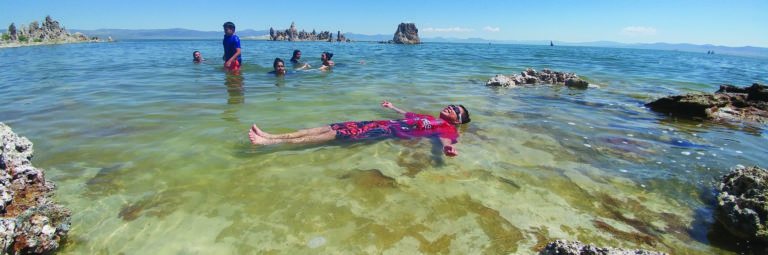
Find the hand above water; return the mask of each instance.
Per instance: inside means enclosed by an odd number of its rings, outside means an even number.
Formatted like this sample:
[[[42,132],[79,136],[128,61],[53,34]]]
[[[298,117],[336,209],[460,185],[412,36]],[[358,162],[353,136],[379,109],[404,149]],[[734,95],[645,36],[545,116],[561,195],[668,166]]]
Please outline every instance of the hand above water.
[[[385,100],[384,100],[381,105],[382,105],[383,108],[390,108],[390,109],[394,108],[394,107],[391,102],[389,102]]]

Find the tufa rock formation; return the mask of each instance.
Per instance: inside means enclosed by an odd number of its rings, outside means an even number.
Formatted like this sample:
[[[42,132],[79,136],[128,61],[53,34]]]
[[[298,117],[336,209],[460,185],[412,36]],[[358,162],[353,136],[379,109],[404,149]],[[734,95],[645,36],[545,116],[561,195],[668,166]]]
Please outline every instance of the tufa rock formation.
[[[549,243],[546,246],[539,254],[542,255],[664,255],[664,252],[657,252],[642,250],[635,250],[620,248],[614,248],[610,247],[604,248],[597,247],[591,244],[587,245],[583,245],[581,242],[577,241],[570,242],[565,240],[557,240],[557,241]]]
[[[768,244],[768,170],[756,166],[750,167],[739,166],[729,173],[721,177],[719,185],[715,188],[721,193],[717,196],[717,205],[715,213],[715,218],[727,229],[735,236],[748,240],[757,240]]]
[[[540,72],[536,72],[533,68],[528,68],[520,74],[516,74],[509,76],[498,74],[487,81],[485,86],[515,87],[519,85],[530,84],[530,85],[542,83],[566,85],[564,86],[575,88],[585,89],[589,87],[597,87],[597,85],[591,85],[587,82],[580,79],[579,76],[573,73],[555,72],[548,69],[544,69]]]
[[[675,116],[691,118],[699,118],[740,122],[744,121],[764,124],[768,123],[768,92],[765,85],[754,82],[753,86],[740,88],[732,85],[726,84],[722,85],[719,90],[714,93],[696,93],[672,96],[668,96],[646,104],[651,110],[664,113]]]
[[[322,41],[333,42],[333,34],[328,31],[324,31],[318,34],[313,30],[310,34],[303,30],[299,32],[296,27],[293,21],[290,28],[283,31],[276,31],[272,28],[270,28],[270,39],[268,40],[275,41]],[[337,33],[337,42],[351,42],[345,38],[344,34],[341,34],[339,30]]]
[[[418,34],[418,30],[414,23],[401,23],[398,27],[397,31],[396,31],[393,39],[394,43],[399,44],[421,44]]]
[[[3,35],[3,39],[0,43],[8,45],[20,44],[21,45],[26,44],[30,45],[45,44],[68,43],[102,41],[97,37],[89,38],[85,35],[81,33],[70,34],[70,32],[60,25],[58,21],[52,20],[50,16],[46,16],[45,20],[41,25],[36,21],[30,22],[28,29],[22,24],[18,31],[14,23],[10,25],[7,31],[7,35]]]
[[[382,41],[379,43],[402,44],[422,44],[419,38],[418,34],[418,30],[414,23],[401,23],[398,27],[394,35],[393,40],[387,41]]]
[[[10,254],[45,253],[50,252],[58,248],[62,238],[66,237],[71,225],[71,218],[69,210],[58,205],[49,200],[55,185],[45,180],[44,170],[35,168],[31,163],[33,155],[32,143],[26,137],[20,137],[12,131],[10,127],[0,122],[0,185],[0,237],[0,243],[2,247],[2,254]]]

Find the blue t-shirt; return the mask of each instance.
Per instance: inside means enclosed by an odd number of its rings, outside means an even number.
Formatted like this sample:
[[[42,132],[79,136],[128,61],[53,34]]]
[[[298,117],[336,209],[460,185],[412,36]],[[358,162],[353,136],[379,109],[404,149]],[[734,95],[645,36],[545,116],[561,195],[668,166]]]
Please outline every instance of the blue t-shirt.
[[[225,34],[223,41],[224,53],[224,59],[222,59],[226,62],[237,52],[236,48],[241,48],[240,43],[239,37],[237,35],[233,35],[229,37],[228,38]],[[235,59],[242,64],[242,62],[241,58],[242,54]]]

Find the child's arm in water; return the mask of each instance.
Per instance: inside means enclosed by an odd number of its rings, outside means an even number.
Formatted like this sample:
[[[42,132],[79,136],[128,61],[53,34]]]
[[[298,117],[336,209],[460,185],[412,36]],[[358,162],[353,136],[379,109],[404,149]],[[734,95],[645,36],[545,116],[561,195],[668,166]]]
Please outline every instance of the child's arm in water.
[[[439,138],[442,145],[443,151],[445,155],[450,157],[457,156],[458,154],[451,140],[452,139],[444,138],[441,137]]]
[[[388,108],[392,109],[401,114],[405,114],[407,112],[405,111],[394,106],[393,106],[391,102],[387,102],[385,99],[381,104],[383,108]]]
[[[307,63],[306,63],[300,67],[295,69],[294,71],[299,71],[307,68],[311,68],[311,66]]]

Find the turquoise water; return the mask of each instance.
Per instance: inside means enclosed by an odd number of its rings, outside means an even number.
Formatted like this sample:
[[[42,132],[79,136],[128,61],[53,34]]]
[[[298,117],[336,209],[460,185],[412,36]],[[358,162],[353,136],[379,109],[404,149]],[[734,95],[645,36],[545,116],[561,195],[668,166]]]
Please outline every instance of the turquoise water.
[[[59,186],[54,199],[72,211],[72,228],[60,254],[405,254],[420,253],[477,254],[532,253],[550,240],[570,239],[598,245],[648,249],[683,254],[735,254],[757,248],[730,241],[724,231],[714,227],[712,180],[738,164],[766,166],[766,127],[749,124],[706,122],[672,118],[647,110],[642,104],[662,96],[697,91],[714,92],[723,82],[741,86],[768,81],[768,60],[698,53],[605,48],[433,43],[411,46],[364,43],[303,43],[243,41],[245,66],[239,76],[220,71],[222,49],[218,40],[195,41],[130,41],[0,49],[0,120],[35,143],[34,164]],[[267,132],[282,133],[349,120],[397,119],[398,115],[379,106],[384,99],[407,111],[436,115],[447,104],[464,104],[470,111],[473,122],[460,128],[459,157],[445,158],[431,140],[391,140],[350,144],[251,146],[246,130],[255,122]],[[485,87],[485,81],[496,74],[516,74],[529,67],[577,73],[601,89],[578,90],[555,86],[512,88]],[[320,52],[331,51],[338,66],[327,72],[315,70],[277,78],[267,74],[275,56],[288,60],[293,49],[301,49],[305,59],[318,68]],[[191,64],[192,51],[199,50],[209,63]]]

